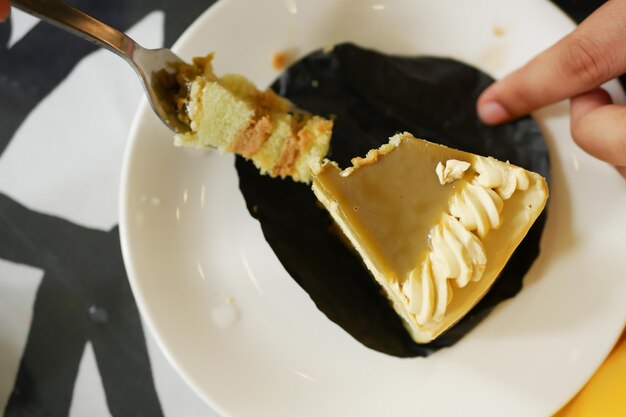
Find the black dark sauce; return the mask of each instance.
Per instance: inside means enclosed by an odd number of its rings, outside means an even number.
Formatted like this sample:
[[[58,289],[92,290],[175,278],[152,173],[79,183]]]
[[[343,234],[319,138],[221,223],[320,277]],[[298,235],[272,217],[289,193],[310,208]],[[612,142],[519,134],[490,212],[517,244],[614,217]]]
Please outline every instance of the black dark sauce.
[[[340,44],[328,53],[316,51],[294,64],[271,87],[300,106],[316,114],[336,117],[329,157],[345,167],[354,156],[362,156],[369,150],[387,142],[389,137],[397,132],[408,131],[418,137],[470,152],[504,160],[537,172],[549,179],[550,173],[548,148],[538,127],[532,119],[526,118],[502,126],[492,127],[483,125],[476,116],[475,105],[477,97],[494,79],[475,68],[453,60],[431,57],[407,57],[393,56],[347,44]],[[432,343],[419,345],[413,342],[387,300],[357,254],[338,237],[328,214],[316,204],[316,199],[308,186],[260,175],[253,165],[238,157],[236,162],[241,190],[252,216],[258,219],[266,239],[290,275],[310,296],[321,312],[361,343],[374,350],[399,357],[427,356],[441,348],[453,345],[476,326],[498,303],[517,294],[521,288],[524,275],[538,255],[540,239],[545,221],[545,211],[517,250],[487,295],[458,323]]]

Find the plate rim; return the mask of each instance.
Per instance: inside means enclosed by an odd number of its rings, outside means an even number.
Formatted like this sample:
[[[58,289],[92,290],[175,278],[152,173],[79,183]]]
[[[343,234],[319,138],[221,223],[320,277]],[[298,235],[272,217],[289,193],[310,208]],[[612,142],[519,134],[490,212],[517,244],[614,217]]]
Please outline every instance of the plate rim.
[[[166,359],[186,383],[205,403],[216,411],[220,416],[229,417],[235,416],[222,407],[220,402],[198,384],[186,367],[182,365],[167,346],[166,338],[162,333],[144,297],[140,282],[136,275],[131,246],[127,205],[129,174],[131,167],[131,156],[136,145],[145,114],[151,112],[146,98],[143,96],[134,114],[124,150],[121,168],[118,205],[119,219],[119,232],[122,255],[126,269],[129,283],[141,315],[141,319],[152,335],[158,347]],[[171,48],[174,52],[178,51],[193,38],[200,27],[215,14],[237,0],[218,0],[210,6],[194,20],[192,24],[184,31]],[[604,362],[616,345],[622,333],[618,331],[599,360],[585,376],[585,381],[576,391],[571,393],[552,413],[558,412],[582,389],[597,370]],[[574,25],[577,25],[575,21],[559,7],[551,1],[545,0],[543,3],[557,11]],[[626,317],[622,322],[626,326]],[[620,90],[624,91],[620,84]]]

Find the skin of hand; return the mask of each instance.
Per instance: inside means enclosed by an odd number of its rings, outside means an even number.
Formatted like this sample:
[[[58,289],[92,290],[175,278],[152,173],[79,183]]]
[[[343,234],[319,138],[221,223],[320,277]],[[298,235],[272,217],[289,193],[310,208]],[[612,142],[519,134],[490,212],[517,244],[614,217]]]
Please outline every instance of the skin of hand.
[[[579,146],[590,154],[613,165],[626,179],[626,107],[613,104],[611,97],[599,85],[626,73],[626,0],[609,0],[586,19],[571,33],[534,58],[524,66],[486,89],[478,99],[477,112],[484,123],[494,125],[509,121],[527,114],[541,107],[569,98],[570,102],[571,126],[572,137]]]
[[[8,17],[10,13],[10,7],[9,0],[0,0],[0,22],[1,22],[5,21]]]

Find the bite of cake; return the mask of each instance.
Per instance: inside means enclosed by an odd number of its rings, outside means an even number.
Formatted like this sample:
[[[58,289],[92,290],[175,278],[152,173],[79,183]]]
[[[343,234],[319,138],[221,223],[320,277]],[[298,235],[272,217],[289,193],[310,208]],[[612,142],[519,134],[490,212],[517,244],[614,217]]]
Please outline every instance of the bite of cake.
[[[259,91],[253,83],[241,75],[229,74],[218,77],[211,66],[212,54],[205,58],[195,58],[192,65],[183,64],[179,67],[174,79],[164,80],[173,92],[180,119],[190,127],[191,132],[175,135],[175,144],[181,146],[216,148],[222,152],[232,152],[252,161],[261,173],[280,178],[290,177],[295,181],[308,183],[311,179],[310,165],[318,163],[327,154],[333,125],[331,120],[296,109],[289,101],[279,96],[270,89]]]
[[[313,167],[313,191],[348,238],[387,295],[414,340],[420,344],[431,341],[463,317],[486,293],[545,206],[548,195],[546,181],[539,175],[508,163],[420,140],[407,133],[392,136],[389,143],[371,151],[363,158],[354,158],[352,167],[342,170],[334,162],[326,160]]]

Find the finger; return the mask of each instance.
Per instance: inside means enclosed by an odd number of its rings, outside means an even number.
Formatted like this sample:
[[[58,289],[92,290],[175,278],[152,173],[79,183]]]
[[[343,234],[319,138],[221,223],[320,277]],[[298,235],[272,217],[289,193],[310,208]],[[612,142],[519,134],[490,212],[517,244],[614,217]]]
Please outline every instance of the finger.
[[[618,166],[616,168],[621,175],[626,179],[626,166]]]
[[[1,22],[5,21],[8,17],[10,13],[10,5],[8,0],[7,1],[3,0],[0,0],[0,22]]]
[[[570,109],[571,115],[571,128],[572,136],[578,145],[588,153],[615,166],[626,167],[626,107],[614,105],[608,93],[600,88],[580,95],[571,99]]]
[[[590,90],[626,72],[626,27],[623,23],[626,19],[626,1],[613,0],[606,3],[586,19],[576,30],[536,57],[523,67],[486,89],[478,100],[477,106],[478,114],[485,123],[498,124],[529,113],[541,107]]]

